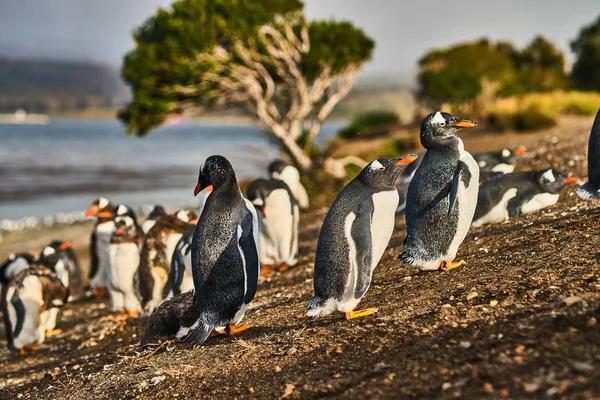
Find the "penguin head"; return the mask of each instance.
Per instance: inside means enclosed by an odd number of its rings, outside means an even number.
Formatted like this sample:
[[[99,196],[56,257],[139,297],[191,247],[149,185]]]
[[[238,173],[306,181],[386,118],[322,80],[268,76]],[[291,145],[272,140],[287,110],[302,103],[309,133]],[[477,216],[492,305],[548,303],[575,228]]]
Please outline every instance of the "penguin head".
[[[411,154],[401,158],[384,158],[375,160],[368,164],[361,172],[358,177],[362,182],[373,188],[381,190],[389,190],[395,188],[395,183],[400,173],[406,165],[407,165],[419,157],[415,154]]]
[[[61,256],[61,253],[72,247],[72,241],[60,241],[56,240],[51,242],[43,248],[38,258],[37,262],[53,270],[55,265],[57,264]]]
[[[152,220],[156,220],[167,215],[166,211],[162,205],[155,205],[149,214],[147,219]]]
[[[579,179],[573,177],[569,177],[559,171],[552,169],[541,171],[539,173],[538,181],[541,187],[548,193],[556,194],[560,192],[567,184],[571,183],[575,183],[579,182]]]
[[[280,176],[282,172],[282,170],[291,165],[285,161],[281,159],[276,159],[269,164],[268,169],[269,176],[276,179]]]
[[[128,217],[132,219],[136,224],[137,222],[137,217],[135,211],[130,207],[126,205],[122,204],[119,204],[114,207],[113,212],[113,217],[115,221],[116,222],[118,218]]]
[[[176,211],[174,214],[177,219],[187,224],[189,224],[196,223],[199,217],[198,213],[192,210],[184,209],[183,209]]]
[[[226,158],[218,155],[214,155],[207,158],[201,166],[199,173],[198,182],[194,191],[194,195],[199,195],[197,194],[204,190],[211,192],[215,188],[230,184],[236,184],[237,183],[232,165],[230,163]]]
[[[474,122],[469,120],[465,120],[445,112],[438,111],[428,115],[422,122],[420,137],[422,145],[426,148],[431,148],[442,145],[458,143],[456,132],[464,128],[470,128],[478,125]]]
[[[500,152],[500,156],[499,158],[502,163],[512,165],[515,163],[517,157],[521,155],[527,151],[525,150],[527,150],[525,146],[519,146],[518,148],[512,149],[505,148]]]
[[[86,210],[85,216],[88,217],[96,216],[100,218],[108,218],[110,217],[109,213],[111,213],[113,208],[113,204],[108,199],[103,197],[100,197],[95,200],[87,211]]]
[[[135,219],[128,215],[123,215],[115,217],[115,225],[114,236],[118,237],[129,238],[133,238],[137,232]]]

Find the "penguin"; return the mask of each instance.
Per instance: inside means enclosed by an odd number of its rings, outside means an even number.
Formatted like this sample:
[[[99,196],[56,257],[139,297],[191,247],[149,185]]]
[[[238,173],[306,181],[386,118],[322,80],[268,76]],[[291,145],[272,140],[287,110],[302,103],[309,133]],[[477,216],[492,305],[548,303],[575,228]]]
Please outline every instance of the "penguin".
[[[188,291],[166,300],[158,306],[148,319],[141,341],[142,346],[156,343],[160,340],[175,337],[178,332],[188,330],[194,325],[200,316],[200,311],[194,300],[194,295],[193,291]]]
[[[579,187],[577,193],[582,200],[600,200],[600,108],[596,115],[591,131],[588,144],[588,182]]]
[[[491,223],[497,223],[553,205],[557,203],[560,191],[569,183],[575,183],[579,181],[576,177],[568,177],[557,170],[550,169],[538,171],[518,172],[503,175],[494,179],[484,182],[480,185],[477,205],[472,226],[477,227]]]
[[[5,261],[0,266],[0,287],[5,284],[9,283],[14,277],[22,271],[26,269],[35,262],[35,257],[30,253],[11,253]]]
[[[57,261],[53,263],[41,262],[45,265],[52,269],[68,288],[70,294],[69,301],[77,300],[83,295],[84,285],[84,272],[79,261],[77,256],[73,250],[71,241],[54,240],[47,245],[42,251],[40,256],[38,257],[38,261],[45,258],[44,253],[50,252],[49,248],[54,249]]]
[[[479,183],[479,168],[473,157],[464,150],[463,142],[455,133],[461,129],[474,127],[477,123],[462,119],[447,113],[438,111],[430,114],[422,122],[420,136],[421,143],[426,150],[425,154],[408,187],[406,206],[406,223],[407,229],[406,246],[400,257],[401,264],[408,266],[416,266],[424,270],[451,269],[464,265],[464,261],[454,262],[458,248],[468,233],[476,207]]]
[[[68,290],[61,281],[52,271],[41,265],[33,264],[21,272],[7,284],[3,286],[0,302],[2,311],[9,350],[17,350],[22,355],[26,355],[33,351],[40,349],[46,337],[46,320],[50,309],[63,306],[66,302],[68,297]]]
[[[297,264],[298,248],[298,238],[299,208],[294,196],[287,184],[283,181],[275,179],[257,179],[248,186],[246,193],[246,197],[256,208],[259,219],[259,247],[261,267],[261,274],[267,274],[273,272],[273,266],[277,266],[281,272]]]
[[[141,300],[142,310],[145,315],[149,315],[161,302],[167,298],[171,290],[169,279],[172,258],[178,243],[182,236],[196,221],[198,216],[194,210],[180,210],[158,220],[145,237],[141,252],[139,266],[136,275],[136,289],[138,296]]]
[[[514,171],[514,165],[518,156],[519,156],[526,152],[526,147],[520,145],[518,148],[514,149],[505,148],[500,151],[493,151],[476,153],[472,155],[479,167],[481,173],[497,173],[506,174]]]
[[[85,217],[97,217],[96,223],[92,231],[89,247],[90,259],[90,267],[89,272],[90,286],[95,297],[101,298],[108,296],[107,286],[108,248],[114,227],[114,206],[107,198],[101,197],[93,202],[91,207],[87,211]]]
[[[121,318],[135,317],[141,312],[141,306],[134,288],[134,280],[140,261],[140,250],[143,242],[144,234],[141,228],[129,214],[115,217],[115,229],[112,235],[108,251],[109,253],[108,274],[107,284],[113,312],[119,312]]]
[[[293,166],[281,159],[277,159],[270,163],[268,167],[268,170],[270,178],[284,181],[288,186],[292,192],[298,204],[300,209],[307,209],[309,206],[309,197],[305,189],[300,180],[300,172]]]
[[[213,331],[233,334],[249,329],[249,325],[237,327],[244,316],[246,310],[255,295],[260,271],[258,241],[258,218],[254,206],[241,194],[232,165],[225,157],[215,155],[207,158],[200,168],[198,182],[194,191],[195,195],[207,187],[212,186],[212,192],[208,198],[195,230],[192,245],[192,262],[194,286],[194,304],[198,307],[199,317],[191,327],[180,329],[176,336],[189,345],[198,345],[203,343]]]
[[[167,213],[163,206],[159,205],[155,205],[149,214],[146,220],[142,223],[141,228],[144,234],[147,234],[149,230],[153,227],[157,220],[167,215]]]
[[[314,267],[314,295],[310,300],[307,315],[311,317],[319,317],[328,315],[337,310],[345,313],[347,320],[372,314],[374,309],[353,311],[369,288],[373,271],[379,262],[388,244],[394,229],[394,214],[398,204],[398,193],[395,187],[396,180],[403,167],[416,159],[416,155],[412,154],[404,158],[380,159],[370,162],[338,195],[326,216],[319,234]]]
[[[194,225],[183,235],[177,244],[171,260],[171,268],[169,275],[167,286],[170,287],[170,291],[166,298],[170,298],[193,289],[193,280],[191,258],[191,245],[195,229]],[[208,187],[201,191],[197,196],[199,201],[198,216],[202,214],[206,200],[212,191],[212,187]]]

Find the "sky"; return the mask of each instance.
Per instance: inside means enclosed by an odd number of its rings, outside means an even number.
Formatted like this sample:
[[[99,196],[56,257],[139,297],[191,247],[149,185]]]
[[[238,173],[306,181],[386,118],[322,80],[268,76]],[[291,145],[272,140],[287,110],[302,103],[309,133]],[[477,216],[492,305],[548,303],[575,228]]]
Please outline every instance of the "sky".
[[[542,34],[560,47],[571,61],[569,44],[581,27],[594,21],[600,14],[599,0],[505,0],[501,1],[465,0],[442,1],[438,0],[405,1],[397,0],[305,0],[305,11],[310,19],[343,19],[352,21],[376,41],[376,49],[372,61],[363,68],[362,76],[405,76],[415,74],[419,57],[429,49],[442,47],[461,41],[472,40],[484,36],[494,40],[508,40],[519,46],[523,46],[538,34]],[[118,67],[123,55],[134,46],[130,33],[156,11],[157,7],[170,5],[170,0],[0,0],[0,56],[15,58],[50,58],[95,60]]]

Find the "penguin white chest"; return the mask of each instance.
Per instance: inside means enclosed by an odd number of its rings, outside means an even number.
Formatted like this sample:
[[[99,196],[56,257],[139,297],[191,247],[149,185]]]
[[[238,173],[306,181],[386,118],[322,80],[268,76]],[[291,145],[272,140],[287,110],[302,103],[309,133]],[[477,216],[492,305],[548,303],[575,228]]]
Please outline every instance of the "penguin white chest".
[[[528,201],[522,205],[521,212],[524,214],[533,212],[550,206],[556,204],[559,198],[558,194],[545,193],[541,193],[534,196]]]
[[[141,228],[145,235],[146,234],[147,234],[152,227],[156,224],[156,220],[147,220],[142,223]]]
[[[513,165],[501,163],[493,167],[492,170],[494,172],[500,172],[505,174],[512,173],[514,170],[514,165]]]
[[[372,249],[371,270],[377,265],[383,254],[388,244],[393,232],[395,221],[394,217],[399,201],[399,196],[397,190],[381,192],[373,194],[372,198],[374,209],[371,219],[371,229]]]
[[[481,226],[485,224],[502,222],[502,221],[510,219],[509,218],[507,206],[509,201],[517,195],[518,190],[515,188],[511,188],[505,192],[502,198],[499,203],[494,206],[489,212],[477,220],[473,222],[472,226],[477,227]]]

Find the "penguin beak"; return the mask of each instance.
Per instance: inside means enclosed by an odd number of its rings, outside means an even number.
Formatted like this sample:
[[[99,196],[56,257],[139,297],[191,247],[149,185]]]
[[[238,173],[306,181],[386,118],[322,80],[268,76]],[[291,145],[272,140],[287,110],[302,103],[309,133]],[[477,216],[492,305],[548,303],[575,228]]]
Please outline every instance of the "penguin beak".
[[[100,218],[112,218],[114,216],[112,212],[101,212],[96,215]]]
[[[71,247],[72,246],[72,242],[70,241],[64,241],[58,248],[58,250],[61,251]]]
[[[574,177],[567,177],[563,179],[563,182],[568,183],[575,183],[579,182],[579,179]]]
[[[469,128],[476,127],[477,125],[477,123],[473,121],[467,120],[459,120],[458,122],[452,123],[447,126],[451,126],[461,128]]]
[[[99,210],[99,206],[95,205],[91,207],[86,211],[85,216],[88,217],[96,216],[98,214]]]
[[[207,193],[209,193],[213,191],[213,186],[211,185],[205,186],[204,187],[202,182],[198,182],[198,183],[195,188],[194,192],[194,196],[197,196],[200,192],[204,190]]]
[[[396,162],[395,166],[407,165],[409,164],[418,158],[418,156],[414,154],[409,154],[409,155],[403,158]]]
[[[522,146],[518,147],[514,152],[515,156],[516,154],[517,156],[522,154],[526,152],[526,147]]]
[[[118,227],[115,232],[116,235],[120,235],[125,231],[125,227],[124,225],[119,227]]]

